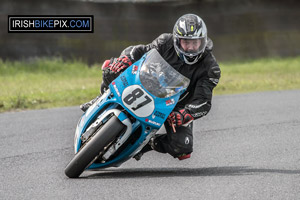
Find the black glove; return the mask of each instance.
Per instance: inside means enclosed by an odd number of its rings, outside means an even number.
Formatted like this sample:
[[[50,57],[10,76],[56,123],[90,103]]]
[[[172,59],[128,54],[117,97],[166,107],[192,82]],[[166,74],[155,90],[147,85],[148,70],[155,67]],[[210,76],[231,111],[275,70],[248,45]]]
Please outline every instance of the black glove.
[[[178,111],[172,111],[168,117],[167,120],[170,125],[171,127],[173,123],[176,127],[177,127],[181,126],[190,122],[195,119],[184,109],[182,109]]]
[[[120,73],[116,73],[112,72],[109,68],[107,68],[103,70],[102,73],[102,83],[103,87],[108,88],[109,84],[115,79],[119,76]]]
[[[122,56],[115,60],[110,66],[110,70],[114,72],[115,73],[119,72],[127,68],[131,65],[132,65],[132,61],[125,55],[122,55]]]

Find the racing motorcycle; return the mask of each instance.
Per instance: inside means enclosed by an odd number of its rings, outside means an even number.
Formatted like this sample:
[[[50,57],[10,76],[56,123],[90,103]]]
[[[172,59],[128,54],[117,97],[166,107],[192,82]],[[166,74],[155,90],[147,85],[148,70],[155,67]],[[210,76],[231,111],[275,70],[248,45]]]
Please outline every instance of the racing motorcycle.
[[[185,91],[189,84],[190,80],[179,73],[164,60],[155,48],[148,52],[140,59],[129,67],[121,74],[109,85],[109,89],[94,103],[89,108],[81,117],[77,125],[74,141],[75,156],[73,158],[65,168],[65,174],[70,178],[76,178],[80,176],[84,170],[105,168],[110,167],[117,167],[126,161],[138,154],[162,126],[170,113],[174,108],[180,97]]]

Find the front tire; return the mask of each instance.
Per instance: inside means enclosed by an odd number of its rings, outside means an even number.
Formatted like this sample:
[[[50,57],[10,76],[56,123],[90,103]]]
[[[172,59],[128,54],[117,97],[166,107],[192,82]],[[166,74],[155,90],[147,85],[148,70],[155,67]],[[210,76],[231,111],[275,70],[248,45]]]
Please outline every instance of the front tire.
[[[80,175],[89,165],[99,154],[104,148],[106,146],[117,137],[120,132],[124,127],[124,123],[123,125],[116,116],[112,116],[94,136],[83,146],[66,167],[65,170],[65,174],[70,178],[76,178],[80,176]]]

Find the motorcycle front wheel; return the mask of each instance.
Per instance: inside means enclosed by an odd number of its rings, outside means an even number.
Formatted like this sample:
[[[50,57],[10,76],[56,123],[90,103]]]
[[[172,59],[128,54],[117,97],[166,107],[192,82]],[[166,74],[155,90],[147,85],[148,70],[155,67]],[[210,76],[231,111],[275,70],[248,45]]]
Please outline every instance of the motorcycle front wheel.
[[[119,119],[115,116],[112,116],[95,135],[93,135],[91,139],[83,146],[66,167],[65,170],[65,174],[70,178],[76,178],[80,176],[80,175],[91,163],[99,154],[104,148],[105,147],[117,137],[124,127],[125,125],[121,123]]]

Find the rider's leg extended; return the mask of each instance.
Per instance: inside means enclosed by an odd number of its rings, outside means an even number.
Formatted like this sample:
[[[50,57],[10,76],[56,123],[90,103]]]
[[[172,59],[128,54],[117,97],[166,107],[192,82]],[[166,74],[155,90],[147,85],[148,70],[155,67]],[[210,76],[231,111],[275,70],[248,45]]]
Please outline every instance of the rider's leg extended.
[[[190,156],[193,151],[193,123],[188,124],[190,125],[177,127],[175,132],[174,134],[173,129],[166,121],[165,124],[165,128],[167,132],[167,134],[159,135],[153,139],[142,149],[140,153],[135,156],[136,160],[138,160],[142,157],[143,153],[150,151],[152,149],[161,153],[168,153],[174,157],[175,158],[179,158],[177,159],[182,160],[190,157]]]
[[[159,152],[164,153],[168,153],[174,157],[174,158],[178,158],[180,160],[185,159],[190,157],[190,155],[193,151],[193,123],[188,124],[190,125],[177,127],[175,132],[174,134],[173,129],[166,121],[165,123],[165,128],[167,132],[167,134],[166,135],[162,135],[158,137],[154,140],[154,149]]]

